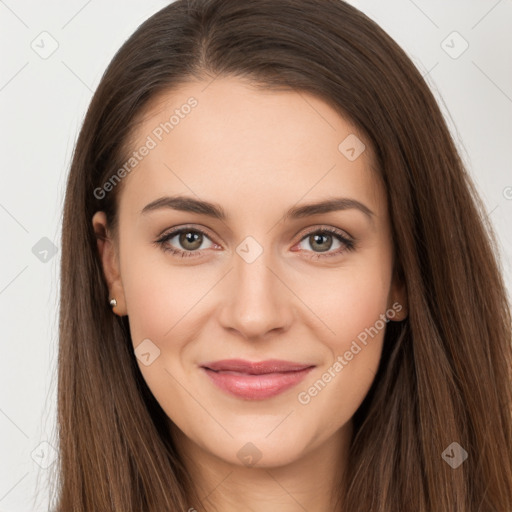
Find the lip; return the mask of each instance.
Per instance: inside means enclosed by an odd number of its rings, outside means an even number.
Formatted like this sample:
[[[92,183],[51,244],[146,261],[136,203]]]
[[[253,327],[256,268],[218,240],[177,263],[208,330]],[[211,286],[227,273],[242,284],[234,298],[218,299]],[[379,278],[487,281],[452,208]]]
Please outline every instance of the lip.
[[[314,365],[298,363],[280,360],[270,360],[254,362],[236,359],[203,363],[200,367],[217,387],[230,394],[246,400],[260,400],[272,397],[280,394],[301,382],[314,367]]]

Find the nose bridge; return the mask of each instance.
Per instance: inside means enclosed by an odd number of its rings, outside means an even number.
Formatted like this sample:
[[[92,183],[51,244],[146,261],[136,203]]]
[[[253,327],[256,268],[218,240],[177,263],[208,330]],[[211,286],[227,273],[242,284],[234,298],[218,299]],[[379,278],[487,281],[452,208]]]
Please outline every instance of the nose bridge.
[[[234,260],[234,277],[236,280],[236,289],[239,301],[252,299],[260,300],[264,296],[271,296],[271,290],[275,290],[276,286],[274,274],[268,269],[272,267],[272,257],[270,249],[262,250],[261,254],[256,254],[257,248],[251,245],[251,242],[246,242],[241,244],[237,249],[237,256]],[[248,252],[244,252],[248,247]]]
[[[270,248],[265,248],[254,237],[247,237],[236,247],[236,252],[233,256],[233,269],[227,291],[228,296],[221,316],[224,327],[229,328],[234,328],[246,337],[255,337],[264,336],[268,331],[285,327],[291,319],[291,297],[289,293],[276,275],[274,251]]]

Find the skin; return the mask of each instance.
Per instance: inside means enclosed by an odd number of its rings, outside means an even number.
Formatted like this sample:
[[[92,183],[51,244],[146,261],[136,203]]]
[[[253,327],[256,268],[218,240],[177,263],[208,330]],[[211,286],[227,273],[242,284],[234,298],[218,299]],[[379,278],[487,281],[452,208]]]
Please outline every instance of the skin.
[[[190,504],[197,509],[268,511],[271,503],[282,512],[334,510],[331,499],[342,477],[352,432],[352,417],[370,388],[380,360],[385,329],[381,329],[308,404],[299,403],[298,394],[308,390],[365,329],[375,324],[397,301],[402,307],[393,320],[402,320],[406,314],[405,288],[393,277],[392,235],[384,187],[374,169],[370,145],[352,162],[337,147],[351,133],[364,140],[357,130],[321,99],[303,92],[259,91],[238,78],[226,77],[209,82],[190,82],[152,101],[134,135],[133,150],[141,146],[152,131],[193,95],[199,103],[124,179],[120,196],[118,239],[109,232],[103,212],[97,212],[92,219],[95,232],[108,238],[97,242],[111,296],[116,298],[115,314],[128,316],[134,349],[147,338],[161,353],[147,366],[137,359],[143,378],[170,419],[170,427],[204,502]],[[254,362],[273,358],[317,365],[298,386],[266,400],[245,400],[229,395],[214,386],[199,367],[201,362],[240,357]],[[224,221],[199,214],[164,208],[141,214],[145,205],[163,196],[180,194],[220,204],[230,217]],[[289,208],[338,196],[358,200],[373,212],[371,218],[355,208],[283,221],[283,215]],[[200,243],[201,255],[183,258],[164,251],[155,241],[162,235],[182,226],[202,229],[209,235],[195,244],[175,236],[165,244],[191,253]],[[310,236],[325,227],[335,227],[356,240],[354,251],[328,235],[316,245]],[[264,252],[250,264],[235,251],[248,235],[255,239]],[[237,456],[240,450],[262,456],[252,467]]]

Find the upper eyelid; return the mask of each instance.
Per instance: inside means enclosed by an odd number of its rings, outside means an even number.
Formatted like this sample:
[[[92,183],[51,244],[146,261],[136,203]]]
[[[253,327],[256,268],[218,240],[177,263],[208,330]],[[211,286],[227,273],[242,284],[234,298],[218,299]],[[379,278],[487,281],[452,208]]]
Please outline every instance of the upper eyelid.
[[[345,230],[331,226],[325,225],[318,225],[315,227],[310,227],[300,231],[296,236],[300,236],[299,240],[295,243],[301,242],[305,237],[314,233],[326,231],[333,235],[337,235],[342,238],[346,238],[352,242],[355,241],[354,237]],[[196,231],[201,233],[209,238],[211,242],[217,244],[212,238],[216,238],[210,235],[207,228],[202,227],[197,227],[190,225],[186,225],[182,227],[172,228],[168,231],[164,231],[157,239],[158,241],[173,238],[183,232],[188,230],[191,231]]]
[[[355,241],[355,239],[350,233],[343,229],[332,226],[324,225],[319,225],[316,227],[310,228],[306,228],[300,231],[300,240],[309,235],[313,233],[326,231],[332,234],[337,234],[352,241]]]
[[[209,233],[207,229],[202,227],[200,228],[192,226],[188,226],[184,225],[186,226],[176,228],[172,228],[168,230],[165,230],[162,234],[157,237],[157,240],[160,240],[168,238],[172,238],[177,235],[185,231],[196,231],[201,233],[211,239],[213,238]]]

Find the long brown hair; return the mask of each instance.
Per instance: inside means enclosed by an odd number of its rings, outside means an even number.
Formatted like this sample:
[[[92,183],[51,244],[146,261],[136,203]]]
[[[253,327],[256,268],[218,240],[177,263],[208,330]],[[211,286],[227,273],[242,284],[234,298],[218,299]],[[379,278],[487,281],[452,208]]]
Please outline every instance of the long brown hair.
[[[191,79],[213,80],[218,76],[237,76],[267,90],[307,91],[321,98],[359,128],[373,148],[387,192],[398,268],[407,288],[410,314],[405,322],[388,324],[380,367],[370,391],[354,416],[354,434],[349,455],[346,489],[340,489],[339,499],[346,511],[501,512],[512,511],[512,359],[510,311],[496,256],[496,246],[485,212],[461,160],[438,105],[418,70],[398,45],[366,15],[340,0],[177,0],[151,17],[127,40],[109,65],[91,102],[77,142],[69,176],[63,213],[58,376],[58,413],[59,457],[56,512],[122,511],[126,512],[187,510],[200,503],[168,429],[168,419],[143,380],[133,353],[127,317],[113,316],[91,221],[94,212],[104,210],[112,230],[116,228],[118,186],[101,198],[95,193],[126,161],[135,124],[150,99]],[[453,469],[441,455],[455,441],[469,454],[467,460]]]

